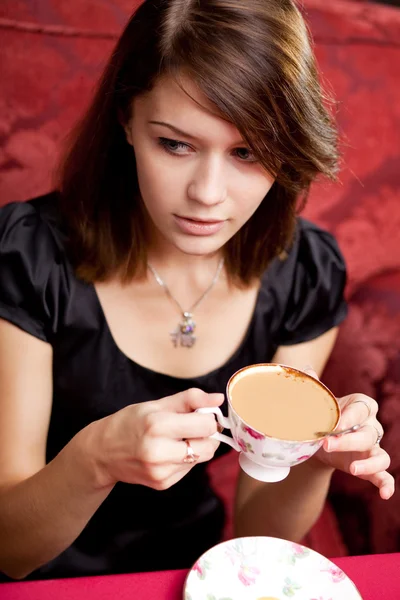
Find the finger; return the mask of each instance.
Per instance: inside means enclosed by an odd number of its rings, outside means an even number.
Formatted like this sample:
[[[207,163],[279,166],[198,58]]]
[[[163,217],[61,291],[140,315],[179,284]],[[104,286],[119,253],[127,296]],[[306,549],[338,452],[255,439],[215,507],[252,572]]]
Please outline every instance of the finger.
[[[392,497],[394,493],[395,489],[395,481],[392,475],[385,471],[370,475],[356,475],[361,479],[369,481],[378,488],[381,498],[386,500]]]
[[[328,437],[324,442],[324,449],[328,452],[363,452],[371,449],[376,443],[379,435],[382,434],[382,428],[379,423],[375,421],[376,425],[368,423],[355,432],[336,437]]]
[[[364,475],[373,475],[377,473],[385,471],[389,468],[390,464],[390,458],[388,454],[382,449],[378,449],[377,451],[372,450],[371,453],[372,455],[365,459],[361,460],[356,460],[351,463],[350,467],[350,471],[353,475],[357,476]]]
[[[157,478],[161,479],[165,479],[165,469],[175,465],[187,466],[192,463],[185,463],[184,459],[188,454],[188,447],[186,442],[182,440],[164,439],[160,438],[149,441],[148,437],[146,441],[143,445],[138,456],[138,460],[150,471],[157,474]],[[204,438],[202,439],[190,439],[190,445],[195,455],[199,457],[195,462],[205,462],[211,459],[219,445],[219,441],[211,438]]]
[[[342,414],[340,421],[340,428],[345,429],[354,425],[365,423],[370,417],[374,417],[377,413],[378,409],[378,404],[374,399],[362,394],[352,394],[338,399]]]
[[[395,489],[395,482],[394,477],[390,474],[386,472],[377,475],[377,479],[378,487],[380,491],[380,495],[382,499],[388,499],[393,496]]]
[[[203,407],[216,407],[221,405],[224,400],[224,395],[219,393],[212,393],[210,394],[196,388],[192,388],[179,393],[162,399],[155,402],[157,410],[169,411],[177,413],[189,413]]]
[[[192,465],[198,463],[206,462],[212,459],[218,447],[220,442],[210,438],[205,439],[190,439],[190,445],[195,455],[199,457]],[[174,448],[171,447],[170,453],[171,457],[171,462],[178,464],[184,463],[184,460],[187,455],[187,446],[186,442],[174,442]]]
[[[217,432],[217,422],[214,414],[204,414],[195,412],[178,414],[171,412],[157,412],[149,412],[144,419],[143,434],[153,438],[170,438],[179,440],[189,438],[206,438]]]
[[[319,379],[318,375],[311,365],[307,365],[301,370],[305,373],[310,376],[319,381]]]

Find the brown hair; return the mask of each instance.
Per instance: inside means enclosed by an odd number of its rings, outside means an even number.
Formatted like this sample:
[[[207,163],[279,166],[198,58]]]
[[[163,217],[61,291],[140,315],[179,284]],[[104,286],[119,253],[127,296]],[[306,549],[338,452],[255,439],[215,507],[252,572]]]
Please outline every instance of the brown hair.
[[[277,176],[275,183],[253,216],[227,244],[224,250],[228,275],[245,285],[264,272],[271,259],[283,251],[292,238],[296,220],[297,199],[305,199],[311,182],[320,173],[334,179],[337,163],[337,136],[331,117],[326,108],[305,23],[292,0],[146,0],[132,16],[120,38],[106,68],[93,101],[74,134],[74,141],[61,167],[60,196],[61,207],[69,231],[70,247],[78,275],[87,281],[103,280],[118,272],[127,281],[146,265],[146,243],[143,232],[143,209],[137,180],[133,150],[126,140],[120,118],[128,120],[133,98],[151,89],[161,75],[188,75],[224,117],[235,125],[263,166]]]

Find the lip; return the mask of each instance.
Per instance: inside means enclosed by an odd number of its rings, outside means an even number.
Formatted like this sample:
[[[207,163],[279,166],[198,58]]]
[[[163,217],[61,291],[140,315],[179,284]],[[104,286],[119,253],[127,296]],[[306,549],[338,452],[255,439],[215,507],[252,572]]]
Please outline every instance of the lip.
[[[223,227],[226,221],[222,220],[206,220],[196,219],[174,215],[175,221],[180,229],[185,233],[190,235],[205,236],[209,236],[218,233]]]

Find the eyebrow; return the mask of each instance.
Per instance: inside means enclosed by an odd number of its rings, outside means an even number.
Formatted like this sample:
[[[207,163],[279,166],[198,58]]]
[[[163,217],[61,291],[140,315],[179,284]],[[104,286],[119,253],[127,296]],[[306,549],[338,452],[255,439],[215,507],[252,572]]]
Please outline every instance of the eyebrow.
[[[155,121],[151,120],[153,121],[149,121],[149,124],[158,125],[169,128],[171,130],[180,136],[191,139],[195,140],[199,140],[198,139],[197,137],[182,130],[173,125],[166,122],[160,121]],[[244,141],[242,139],[233,145],[237,146],[242,144],[246,145]]]
[[[149,121],[150,124],[158,125],[169,128],[169,129],[173,131],[179,135],[184,137],[193,139],[197,139],[196,137],[176,127],[175,126],[162,121]]]

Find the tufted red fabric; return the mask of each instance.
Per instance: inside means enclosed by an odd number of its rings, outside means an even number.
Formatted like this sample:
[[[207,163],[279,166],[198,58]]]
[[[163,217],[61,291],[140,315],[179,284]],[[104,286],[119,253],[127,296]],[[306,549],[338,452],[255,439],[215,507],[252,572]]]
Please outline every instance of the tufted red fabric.
[[[349,274],[348,297],[350,301],[350,316],[342,328],[338,342],[323,378],[338,396],[357,389],[375,397],[381,405],[381,418],[386,430],[383,445],[392,455],[392,471],[400,485],[400,251],[399,237],[400,225],[400,87],[397,80],[400,67],[400,9],[358,0],[303,0],[304,10],[312,32],[323,79],[336,98],[338,119],[343,139],[343,162],[339,184],[318,183],[314,186],[305,214],[336,235],[347,259]],[[2,50],[0,64],[0,205],[15,200],[20,201],[52,189],[51,176],[66,134],[89,100],[94,83],[124,23],[138,0],[43,0],[34,3],[27,0],[2,0],[0,7],[0,41]],[[400,491],[387,503],[381,502],[372,487],[356,479],[336,474],[330,500],[318,524],[305,542],[328,556],[369,552],[379,553],[400,550]],[[231,501],[237,469],[236,457],[232,454],[213,465],[211,474],[231,513]],[[226,536],[232,535],[230,518],[227,523]]]

